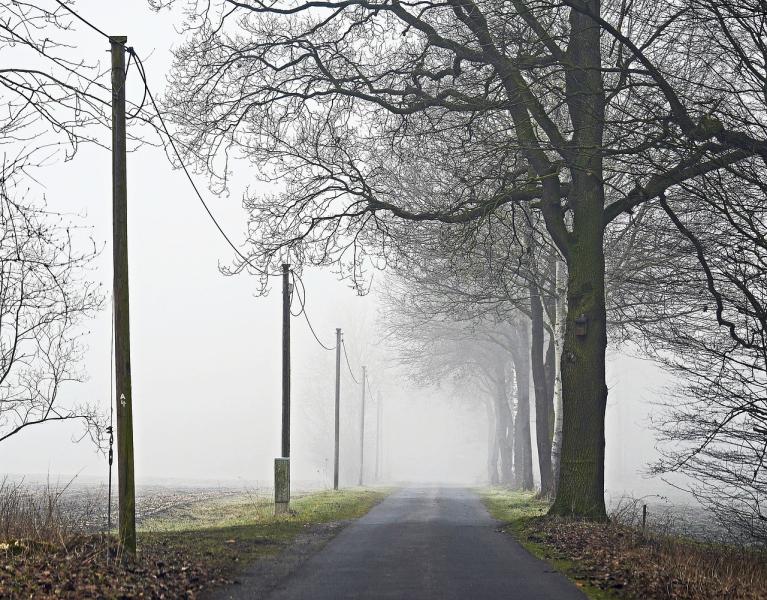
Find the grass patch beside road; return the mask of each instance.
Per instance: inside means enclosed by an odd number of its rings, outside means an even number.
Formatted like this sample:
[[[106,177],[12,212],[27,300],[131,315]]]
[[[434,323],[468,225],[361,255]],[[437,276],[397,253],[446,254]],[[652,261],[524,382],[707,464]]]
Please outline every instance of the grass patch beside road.
[[[576,562],[542,543],[536,536],[531,534],[537,521],[544,519],[550,506],[549,502],[539,498],[532,492],[516,491],[501,487],[480,489],[480,494],[484,503],[492,517],[502,522],[502,531],[514,536],[526,550],[535,556],[550,563],[555,569],[565,574],[592,600],[604,600],[616,597],[590,584],[583,577],[579,577],[579,570]]]
[[[231,581],[240,569],[262,557],[275,554],[286,547],[302,532],[322,531],[326,538],[345,522],[362,516],[390,493],[381,489],[352,489],[311,493],[295,497],[289,515],[275,516],[272,501],[264,496],[238,495],[189,503],[144,522],[138,533],[138,558],[127,565],[115,560],[116,544],[114,537],[89,531],[84,521],[74,521],[60,509],[58,494],[35,496],[23,493],[22,488],[14,488],[0,498],[0,598],[70,599],[93,598],[196,598],[210,587]]]
[[[293,499],[291,503],[291,515],[275,516],[273,502],[262,497],[241,496],[197,503],[145,522],[139,533],[139,545],[157,550],[181,551],[192,560],[202,561],[224,575],[236,572],[238,566],[252,562],[260,557],[276,553],[308,526],[350,520],[361,517],[388,494],[386,490],[348,489],[307,494]]]
[[[767,554],[750,549],[702,542],[650,531],[643,534],[633,517],[627,518],[626,512],[614,515],[610,523],[598,523],[547,517],[548,504],[528,493],[511,491],[501,488],[491,488],[480,491],[484,501],[493,516],[504,523],[503,530],[515,536],[526,549],[534,555],[547,561],[570,578],[591,599],[700,600],[718,598],[733,600],[767,599]]]

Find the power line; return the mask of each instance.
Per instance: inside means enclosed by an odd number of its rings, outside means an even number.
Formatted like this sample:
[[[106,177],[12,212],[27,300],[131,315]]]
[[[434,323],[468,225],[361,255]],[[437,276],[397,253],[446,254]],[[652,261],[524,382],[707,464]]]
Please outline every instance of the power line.
[[[144,92],[142,100],[137,109],[128,119],[133,119],[141,113],[148,97],[160,122],[161,128],[168,140],[170,146],[194,191],[210,219],[221,235],[239,258],[262,275],[271,276],[277,276],[264,271],[258,267],[239,250],[226,233],[209,208],[187,168],[165,122],[149,86],[144,65],[133,47],[126,47],[129,57],[129,61],[126,70],[130,67],[130,58],[135,59],[137,68],[143,84]],[[305,308],[305,287],[301,278],[291,271],[294,281],[297,277],[303,291],[303,300],[296,287],[296,294],[301,305],[301,310],[298,314],[290,313],[297,317],[303,314],[311,332],[318,344],[323,348],[330,351],[335,349],[326,345],[319,339],[312,325]],[[81,16],[68,6],[59,0],[55,0],[58,4],[84,23],[109,40],[110,36]]]
[[[132,120],[140,115],[143,111],[146,103],[148,90],[148,86],[144,85],[143,96],[140,104],[133,113],[126,116],[126,121]],[[125,72],[126,79],[130,68],[131,61],[134,56],[131,52],[129,54],[128,60]]]
[[[365,370],[365,378],[367,382],[367,385],[369,389],[371,397],[374,395],[373,392],[374,389],[370,381],[370,379],[368,375],[368,370]]]
[[[308,316],[305,303],[306,297],[306,291],[302,279],[293,271],[292,271],[295,283],[296,278],[300,284],[303,291],[303,300],[300,294],[296,293],[301,305],[301,312],[298,314],[303,314],[306,321],[312,334],[319,345],[326,350],[330,351],[335,350],[335,347],[330,347],[326,345],[320,340],[315,331]]]
[[[360,382],[355,377],[351,367],[346,348],[345,343],[342,338],[342,346],[347,365],[350,375],[355,383],[359,385]]]
[[[220,234],[234,251],[239,258],[261,275],[272,276],[277,276],[266,272],[253,264],[252,260],[246,257],[233,242],[223,229],[204,199],[185,164],[161,113],[149,86],[144,65],[133,47],[126,47],[129,57],[135,59],[136,65],[144,87],[144,95],[140,105],[130,118],[135,118],[142,110],[148,97],[159,120],[162,129],[174,154],[205,211]],[[303,299],[295,286],[296,295],[301,305],[301,311],[296,316],[303,314],[311,333],[319,345],[326,350],[331,351],[336,348],[325,345],[318,337],[313,327],[306,311],[306,290],[301,278],[291,271],[294,281],[298,280],[303,291]],[[107,39],[111,39],[109,35],[76,12],[60,0],[55,0],[59,5],[92,29]],[[355,383],[360,384],[352,372],[345,344],[342,342],[346,363],[350,374]]]
[[[305,297],[305,288],[304,291],[304,300],[301,299],[296,281],[296,277],[295,273],[291,268],[291,275],[293,279],[292,287],[292,291],[290,301],[290,305],[292,308],[293,302],[293,295],[297,296],[301,308],[299,311],[294,313],[291,309],[290,314],[294,317],[298,317],[302,314]]]
[[[261,275],[275,277],[279,274],[271,274],[258,267],[240,251],[225,232],[203,198],[181,157],[174,140],[167,127],[147,81],[145,68],[140,58],[133,47],[126,47],[129,56],[128,69],[130,65],[130,57],[134,58],[144,87],[144,96],[139,107],[128,119],[133,119],[141,113],[148,95],[162,128],[174,153],[186,176],[209,217],[221,235],[239,258]],[[61,0],[55,0],[56,3],[90,28],[107,39],[112,40],[109,35],[82,16]]]
[[[55,0],[58,5],[59,5],[70,13],[75,17],[92,29],[108,39],[111,37],[102,30],[94,25],[86,19],[80,15],[66,4],[60,0]]]
[[[133,47],[127,47],[126,51],[135,58],[136,64],[145,89],[160,123],[162,130],[165,134],[172,150],[204,209],[219,232],[236,254],[242,260],[260,274],[266,276],[277,277],[279,274],[271,274],[259,268],[239,250],[226,233],[208,206],[193,179],[182,158],[173,138],[168,129],[153,95],[150,88],[147,80],[146,73],[143,63]]]

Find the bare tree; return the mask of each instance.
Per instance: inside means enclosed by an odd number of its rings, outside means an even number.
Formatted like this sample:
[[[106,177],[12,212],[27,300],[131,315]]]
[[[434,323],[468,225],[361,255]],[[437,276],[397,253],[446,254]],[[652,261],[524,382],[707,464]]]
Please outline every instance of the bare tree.
[[[678,383],[654,420],[661,435],[662,460],[653,467],[656,473],[679,471],[692,478],[691,491],[734,533],[746,534],[752,541],[767,542],[767,477],[764,470],[767,456],[767,354],[765,345],[767,317],[767,262],[764,165],[755,159],[687,184],[676,195],[649,206],[636,226],[643,233],[625,244],[633,247],[631,259],[624,262],[624,283],[619,287],[630,317],[623,320],[621,336],[640,343],[641,352],[653,356],[677,376]]]
[[[96,248],[79,252],[74,248],[77,229],[61,215],[36,206],[15,189],[12,166],[7,166],[0,175],[0,442],[31,426],[53,421],[81,420],[94,440],[98,442],[102,427],[97,408],[84,402],[70,408],[60,400],[62,385],[84,379],[79,365],[82,354],[83,320],[93,315],[102,302],[99,288],[82,277],[96,254]]]
[[[482,336],[481,332],[473,332],[460,323],[444,323],[440,327],[435,321],[428,326],[421,324],[422,332],[415,345],[411,335],[408,347],[402,354],[402,360],[408,367],[416,380],[433,384],[452,381],[469,391],[471,400],[485,404],[488,416],[488,479],[491,484],[512,485],[515,479],[514,468],[514,408],[511,395],[513,387],[514,375],[512,363],[506,351]]]
[[[567,263],[567,316],[561,362],[563,409],[560,476],[552,513],[604,519],[604,471],[605,353],[607,341],[604,231],[618,217],[692,179],[766,152],[762,97],[752,91],[762,75],[758,42],[741,54],[740,64],[753,66],[756,73],[730,68],[721,54],[695,44],[715,24],[726,35],[731,20],[716,21],[716,4],[700,2],[630,2],[515,0],[511,2],[451,0],[447,3],[369,2],[365,0],[282,3],[224,0],[217,4],[191,2],[190,11],[196,15],[188,40],[178,48],[168,103],[189,155],[225,181],[231,152],[246,153],[266,180],[283,180],[284,192],[248,200],[253,258],[265,271],[291,253],[294,261],[317,264],[340,263],[355,278],[367,258],[379,264],[390,256],[392,225],[402,221],[479,222],[502,207],[523,205],[540,213],[549,236]]]
[[[382,315],[382,327],[389,342],[395,343],[401,360],[418,383],[438,384],[443,381],[474,382],[474,391],[478,388],[484,392],[476,399],[484,402],[488,415],[488,480],[492,483],[500,483],[533,489],[530,441],[529,382],[529,346],[524,322],[497,323],[488,315],[481,317],[447,313],[451,298],[448,294],[437,300],[437,294],[409,277],[389,281],[385,298],[387,309]]]
[[[546,264],[542,273],[539,267],[543,258],[550,256],[551,248],[540,242],[531,242],[543,234],[520,210],[519,218],[500,210],[478,228],[468,225],[459,231],[435,224],[417,224],[393,235],[397,241],[395,259],[391,267],[400,283],[390,310],[410,315],[411,320],[429,322],[435,318],[470,327],[474,334],[500,347],[512,359],[518,399],[514,441],[518,486],[529,490],[533,486],[530,444],[529,388],[531,364],[535,364],[536,436],[543,494],[547,496],[552,493],[551,458],[551,410],[554,365],[551,341],[553,329],[547,320],[552,289],[546,276]],[[538,299],[540,311],[531,311],[531,298]],[[548,332],[549,344],[544,361],[544,332]],[[535,333],[537,345],[530,345],[531,332]],[[495,323],[495,332],[490,332],[488,323]],[[487,364],[492,369],[493,359]],[[541,303],[541,296],[548,301]]]
[[[73,9],[73,1],[32,2],[0,0],[0,50],[4,58],[0,74],[0,101],[4,108],[0,117],[0,149],[4,155],[0,177],[0,409],[0,441],[8,438],[31,426],[52,421],[80,420],[97,443],[103,425],[96,407],[84,401],[71,406],[60,399],[63,385],[84,379],[81,369],[83,324],[101,306],[102,292],[85,277],[97,251],[81,226],[74,224],[68,216],[32,199],[25,182],[38,176],[39,169],[57,159],[71,160],[82,142],[101,144],[100,137],[108,120],[111,92],[99,61],[85,61],[73,42],[76,25],[84,25]]]
[[[87,63],[74,48],[72,37],[77,19],[71,9],[71,0],[47,3],[1,0],[0,5],[0,50],[5,58],[0,72],[0,102],[4,107],[0,120],[0,148],[20,158],[16,162],[17,167],[28,169],[62,153],[65,159],[71,158],[82,141],[97,142],[101,128],[108,120],[111,92],[104,80],[104,73],[97,62]]]

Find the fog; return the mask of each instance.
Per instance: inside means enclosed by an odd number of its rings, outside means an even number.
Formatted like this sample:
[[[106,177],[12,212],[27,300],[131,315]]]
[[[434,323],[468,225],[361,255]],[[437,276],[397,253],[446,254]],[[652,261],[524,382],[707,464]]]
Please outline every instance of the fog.
[[[245,485],[268,485],[280,446],[280,314],[279,281],[268,296],[256,296],[256,282],[246,276],[223,277],[218,266],[231,263],[232,252],[203,211],[181,171],[174,171],[160,148],[145,146],[129,155],[129,233],[133,385],[137,481],[241,482]],[[379,292],[387,286],[387,274],[376,273],[369,293],[361,297],[331,269],[305,269],[307,314],[321,340],[332,347],[336,327],[342,328],[354,376],[359,379],[361,365],[367,365],[371,385],[366,422],[365,481],[373,482],[376,447],[377,401],[382,402],[380,481],[480,484],[486,480],[487,415],[470,390],[446,381],[444,385],[421,387],[411,381],[407,368],[398,362],[395,348],[382,341],[380,322],[386,319]],[[673,489],[644,474],[654,455],[654,438],[648,420],[669,381],[659,367],[639,358],[613,353],[608,366],[609,398],[607,414],[607,488],[610,493],[668,493]],[[318,345],[302,316],[292,319],[293,380],[292,469],[296,485],[332,485],[333,413],[335,356]],[[40,183],[30,193],[45,197],[50,207],[79,216],[103,250],[90,277],[111,290],[111,174],[109,151],[92,146],[82,148],[72,161],[56,164],[35,174]],[[107,459],[86,439],[73,443],[82,433],[78,424],[52,423],[29,428],[0,445],[2,472],[64,479],[76,475],[84,480],[107,480]],[[143,2],[81,0],[77,8],[109,32],[128,35],[128,41],[145,59],[151,85],[161,90],[170,61],[169,48],[158,41],[174,39],[174,14],[151,15]],[[110,399],[110,311],[108,304],[90,324],[84,365],[89,380],[64,387],[64,403],[80,400],[97,403],[107,412]],[[356,485],[359,471],[359,432],[361,393],[342,356],[341,411],[341,484]],[[250,182],[247,161],[234,162],[232,192],[221,198],[207,192],[213,212],[235,241],[240,241],[246,219],[239,199]],[[105,57],[102,40],[83,34],[82,52]]]

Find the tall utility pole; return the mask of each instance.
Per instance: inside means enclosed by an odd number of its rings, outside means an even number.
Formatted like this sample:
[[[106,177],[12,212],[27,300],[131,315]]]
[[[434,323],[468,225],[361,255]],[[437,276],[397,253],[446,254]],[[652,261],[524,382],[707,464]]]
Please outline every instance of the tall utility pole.
[[[337,490],[339,486],[339,445],[340,439],[339,435],[340,417],[340,387],[341,329],[337,327],[336,332],[336,368],[335,391],[335,428],[334,451],[334,489]]]
[[[380,392],[377,396],[377,403],[376,438],[375,476],[375,481],[378,482],[380,475],[380,466],[382,446],[381,443],[382,421],[382,398]]]
[[[282,458],[290,458],[290,392],[291,384],[290,361],[290,321],[291,287],[289,282],[290,276],[290,264],[283,264],[283,296],[282,359]]]
[[[366,366],[362,366],[362,380],[361,385],[362,389],[361,406],[360,440],[360,463],[359,482],[359,486],[363,486],[364,472],[364,441],[365,419],[366,388]]]
[[[133,558],[136,553],[135,502],[134,463],[130,353],[128,263],[127,216],[126,122],[125,107],[125,52],[126,36],[111,36],[112,118],[113,233],[113,288],[115,344],[114,353],[117,404],[116,409],[118,456],[118,510],[119,514],[118,539],[125,556]]]
[[[290,264],[283,264],[283,293],[282,316],[282,419],[281,458],[275,459],[274,470],[275,514],[284,514],[288,512],[290,499],[290,390],[291,385],[290,366],[290,309],[292,289],[290,283]]]

